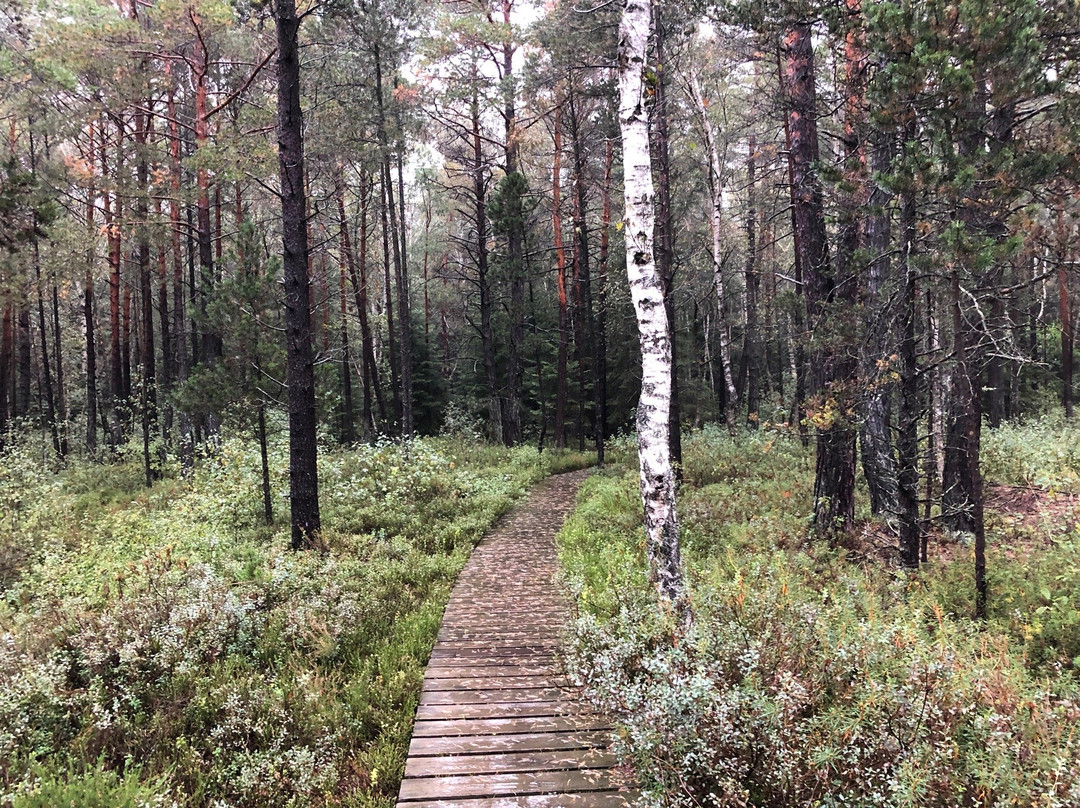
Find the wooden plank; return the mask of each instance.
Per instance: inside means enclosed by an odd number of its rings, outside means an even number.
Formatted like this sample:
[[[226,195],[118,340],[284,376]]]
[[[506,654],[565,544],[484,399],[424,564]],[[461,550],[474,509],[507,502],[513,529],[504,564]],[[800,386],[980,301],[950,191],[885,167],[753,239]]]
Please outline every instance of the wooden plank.
[[[402,803],[410,808],[628,808],[639,795],[635,792],[626,792],[604,791],[567,794],[492,797],[487,798],[443,799]]]
[[[524,687],[515,689],[452,690],[428,691],[422,694],[420,705],[424,706],[433,705],[451,705],[535,702],[570,700],[575,699],[576,693],[572,690],[553,687]]]
[[[444,678],[475,677],[495,677],[509,675],[534,676],[550,676],[555,677],[562,674],[562,667],[550,660],[549,661],[523,662],[519,664],[501,664],[466,666],[460,665],[446,666],[430,664],[424,677],[429,680]]]
[[[492,675],[477,677],[448,676],[426,678],[423,692],[523,689],[549,687],[570,688],[570,683],[565,677],[553,674],[533,675],[516,674],[517,668],[509,668],[504,675]]]
[[[492,735],[471,735],[431,738],[414,736],[409,747],[409,758],[434,755],[459,755],[504,752],[549,751],[606,747],[610,739],[610,732],[602,730],[578,730],[571,731]]]
[[[556,751],[541,751],[410,758],[405,773],[405,778],[474,774],[484,774],[551,771],[596,768],[612,768],[617,762],[615,755],[607,750],[593,748]]]
[[[416,721],[468,719],[542,717],[576,715],[587,713],[589,708],[580,702],[569,700],[552,700],[543,702],[456,704],[422,704],[417,708]]]
[[[611,790],[618,787],[618,780],[612,774],[610,769],[587,769],[550,772],[535,772],[417,778],[403,780],[398,802],[466,797],[519,796]]]
[[[610,723],[598,717],[586,714],[557,716],[469,719],[417,720],[414,727],[413,737],[445,737],[461,735],[514,734],[574,730],[611,730]]]

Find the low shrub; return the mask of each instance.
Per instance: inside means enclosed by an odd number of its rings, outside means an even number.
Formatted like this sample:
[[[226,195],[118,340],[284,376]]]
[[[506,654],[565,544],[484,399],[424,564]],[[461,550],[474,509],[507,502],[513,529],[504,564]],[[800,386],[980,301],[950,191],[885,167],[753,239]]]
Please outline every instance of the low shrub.
[[[735,437],[711,429],[687,436],[680,506],[695,619],[688,633],[677,633],[661,613],[647,584],[636,470],[613,469],[586,482],[576,511],[560,535],[561,555],[580,613],[570,635],[569,668],[597,708],[617,717],[616,749],[635,767],[644,790],[642,806],[754,806],[758,808],[845,806],[902,808],[960,806],[1080,806],[1080,737],[1071,730],[1080,716],[1080,685],[1072,672],[1077,557],[1075,544],[1063,539],[1023,567],[996,559],[992,618],[986,626],[969,621],[965,600],[971,588],[968,560],[936,564],[914,577],[871,564],[852,564],[844,554],[803,542],[813,490],[810,455],[795,439],[765,432]]]
[[[227,437],[216,454],[200,459],[190,480],[164,479],[150,490],[128,483],[139,478],[137,460],[100,466],[74,460],[59,474],[10,449],[0,484],[0,559],[0,804],[272,808],[339,805],[389,808],[396,798],[423,673],[454,578],[482,533],[532,484],[556,466],[584,463],[585,457],[438,439],[388,442],[321,454],[320,471],[325,550],[298,554],[288,550],[286,447],[272,444],[270,462],[277,525],[263,525],[258,447]]]

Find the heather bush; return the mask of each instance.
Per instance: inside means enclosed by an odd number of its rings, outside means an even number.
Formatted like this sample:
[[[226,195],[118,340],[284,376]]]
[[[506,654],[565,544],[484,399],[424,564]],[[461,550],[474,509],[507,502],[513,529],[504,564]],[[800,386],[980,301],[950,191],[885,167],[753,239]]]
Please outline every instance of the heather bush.
[[[647,586],[636,472],[616,467],[587,481],[576,512],[561,534],[561,553],[580,612],[570,636],[570,672],[598,708],[617,716],[616,749],[638,769],[645,806],[888,806],[1075,806],[1080,804],[1080,738],[1071,730],[1080,716],[1080,695],[1074,659],[1078,559],[1074,540],[1061,537],[1024,565],[993,557],[993,615],[985,627],[968,620],[969,559],[935,563],[915,577],[803,542],[812,496],[812,453],[783,433],[763,431],[731,439],[726,432],[708,430],[687,436],[680,506],[695,613],[693,629],[677,637]]]
[[[384,441],[350,451],[324,452],[320,460],[325,546],[323,552],[295,553],[288,550],[286,447],[273,445],[270,462],[277,525],[263,525],[258,447],[227,438],[213,456],[201,458],[190,480],[164,479],[148,490],[141,486],[138,463],[82,464],[55,473],[15,447],[5,454],[0,489],[0,583],[0,805],[265,807],[270,806],[391,806],[397,791],[424,669],[453,580],[480,534],[555,463],[585,461],[443,440]]]

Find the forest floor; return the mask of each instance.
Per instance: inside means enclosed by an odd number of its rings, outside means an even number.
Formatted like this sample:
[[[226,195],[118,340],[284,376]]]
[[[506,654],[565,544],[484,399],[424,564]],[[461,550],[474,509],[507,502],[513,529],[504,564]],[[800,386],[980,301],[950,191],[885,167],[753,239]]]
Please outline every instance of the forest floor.
[[[1067,535],[1080,525],[1080,494],[1031,486],[988,483],[985,487],[984,507],[987,529],[997,540],[995,551],[1011,561],[1022,561],[1039,552],[1053,547],[1057,537]],[[863,520],[857,528],[851,558],[868,557],[893,567],[899,566],[898,531],[883,520]],[[935,521],[927,532],[928,554],[938,562],[951,563],[966,559],[970,554],[970,540],[954,534]]]
[[[271,483],[278,519],[270,526],[263,520],[258,445],[228,437],[214,455],[200,459],[188,480],[172,465],[151,489],[143,487],[139,448],[113,462],[93,463],[72,459],[61,469],[49,468],[32,446],[10,447],[0,461],[0,805],[24,808],[392,808],[397,796],[425,666],[455,579],[479,539],[533,484],[553,473],[588,466],[587,455],[494,447],[459,437],[324,448],[319,459],[324,548],[318,552],[292,553],[286,517],[288,454],[283,440],[271,445]]]
[[[695,619],[685,636],[658,608],[648,580],[641,531],[637,473],[630,463],[614,463],[585,482],[577,510],[560,535],[560,553],[580,614],[573,635],[568,669],[596,707],[616,718],[617,752],[634,767],[649,804],[678,808],[707,804],[784,808],[838,804],[890,808],[957,805],[1077,806],[1080,799],[1080,607],[1080,428],[1054,414],[983,431],[989,600],[987,619],[975,619],[973,550],[969,538],[931,530],[928,562],[915,573],[898,568],[895,534],[869,515],[865,490],[857,498],[861,540],[855,551],[808,538],[813,501],[813,450],[773,429],[730,435],[709,427],[684,436],[684,483],[680,491],[679,518]]]

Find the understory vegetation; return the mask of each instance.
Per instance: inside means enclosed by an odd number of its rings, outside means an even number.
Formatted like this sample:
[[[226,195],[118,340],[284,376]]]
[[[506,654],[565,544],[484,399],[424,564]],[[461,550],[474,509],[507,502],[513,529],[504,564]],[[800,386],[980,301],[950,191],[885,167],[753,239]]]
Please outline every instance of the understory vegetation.
[[[58,472],[43,467],[40,453],[25,444],[7,450],[0,465],[0,804],[23,808],[72,805],[81,808],[141,808],[145,806],[392,806],[397,793],[423,672],[453,580],[475,542],[528,486],[551,472],[586,465],[585,455],[495,448],[465,439],[434,438],[323,451],[319,459],[324,511],[321,552],[289,552],[287,517],[269,527],[263,517],[258,446],[227,439],[213,456],[201,458],[189,480],[173,468],[149,490],[143,487],[141,455],[105,465],[77,461]],[[279,445],[271,447],[270,466],[275,508],[285,510],[287,452]]]
[[[560,539],[564,569],[581,611],[571,634],[570,668],[596,706],[617,716],[619,754],[634,764],[645,791],[642,805],[795,807],[1080,806],[1080,602],[1080,460],[1080,430],[1058,414],[985,431],[983,466],[987,478],[990,608],[987,622],[973,620],[972,550],[961,537],[931,526],[928,563],[916,574],[900,569],[888,526],[866,522],[857,542],[841,550],[805,540],[813,506],[813,452],[791,434],[765,429],[735,436],[712,426],[686,436],[679,515],[696,619],[683,635],[659,609],[647,578],[637,473],[628,445],[607,470],[590,478]]]

